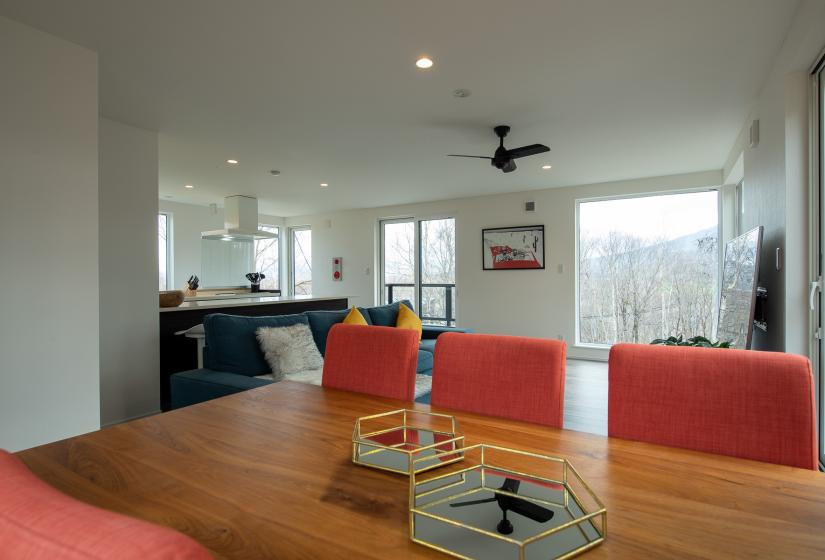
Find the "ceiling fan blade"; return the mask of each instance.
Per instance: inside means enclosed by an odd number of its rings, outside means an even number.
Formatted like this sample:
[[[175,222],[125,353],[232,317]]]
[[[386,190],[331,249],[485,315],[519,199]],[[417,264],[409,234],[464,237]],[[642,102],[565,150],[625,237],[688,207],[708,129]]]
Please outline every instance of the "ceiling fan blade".
[[[508,510],[521,515],[539,523],[544,523],[552,519],[554,515],[553,511],[526,500],[518,498],[511,498],[508,509]]]
[[[498,497],[492,497],[492,498],[454,503],[450,503],[450,507],[462,507],[474,505],[489,503],[497,501]]]
[[[447,157],[461,157],[468,158],[485,159],[489,160],[493,159],[492,157],[484,156],[465,155],[455,154],[448,154]]]
[[[509,173],[516,170],[517,167],[514,161],[511,159],[500,169],[505,173]]]
[[[508,155],[511,159],[520,158],[547,152],[551,149],[543,144],[533,144],[531,145],[525,146],[508,150]]]

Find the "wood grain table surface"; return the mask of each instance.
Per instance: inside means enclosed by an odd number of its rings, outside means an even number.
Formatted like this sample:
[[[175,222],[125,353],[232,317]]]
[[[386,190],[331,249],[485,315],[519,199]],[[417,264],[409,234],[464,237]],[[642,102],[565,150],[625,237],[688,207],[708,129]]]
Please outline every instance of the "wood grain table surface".
[[[408,480],[404,477],[351,464],[351,438],[355,418],[408,406],[427,411],[430,407],[284,381],[279,383],[20,452],[18,456],[42,479],[64,492],[89,503],[171,527],[188,534],[211,550],[216,558],[443,558],[447,556],[408,541]],[[825,474],[799,469],[610,438],[584,433],[457,412],[468,444],[485,442],[568,458],[603,501],[608,509],[607,542],[580,556],[584,558],[825,558]]]

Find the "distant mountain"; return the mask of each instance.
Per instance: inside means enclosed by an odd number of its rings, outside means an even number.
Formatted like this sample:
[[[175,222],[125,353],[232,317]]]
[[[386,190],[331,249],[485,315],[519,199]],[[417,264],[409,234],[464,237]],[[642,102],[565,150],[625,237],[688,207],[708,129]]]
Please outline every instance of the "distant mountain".
[[[697,250],[698,240],[708,237],[718,237],[718,228],[711,227],[678,237],[665,242],[665,251],[668,253],[693,252]],[[604,256],[594,256],[587,259],[596,265]],[[651,249],[656,244],[650,244],[642,247],[637,251],[646,251]]]

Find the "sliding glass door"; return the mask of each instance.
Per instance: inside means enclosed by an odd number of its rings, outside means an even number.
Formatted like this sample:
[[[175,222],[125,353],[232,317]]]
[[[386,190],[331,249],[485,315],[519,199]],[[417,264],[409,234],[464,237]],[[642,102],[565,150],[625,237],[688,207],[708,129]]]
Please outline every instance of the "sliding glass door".
[[[812,162],[811,169],[813,176],[813,196],[818,213],[813,216],[812,263],[814,270],[814,276],[819,279],[812,284],[810,302],[813,315],[812,324],[815,342],[812,359],[816,373],[817,405],[818,415],[820,462],[825,466],[825,334],[825,307],[822,300],[823,274],[823,249],[825,245],[825,163],[825,55],[812,70],[812,96],[811,115],[812,119],[811,150]]]

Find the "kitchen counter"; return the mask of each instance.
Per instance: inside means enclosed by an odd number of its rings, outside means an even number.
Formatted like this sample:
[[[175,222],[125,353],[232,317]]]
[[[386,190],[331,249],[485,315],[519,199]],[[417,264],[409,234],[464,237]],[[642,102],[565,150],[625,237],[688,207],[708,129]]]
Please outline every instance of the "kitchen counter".
[[[266,305],[273,305],[289,303],[308,302],[319,302],[335,300],[340,300],[343,296],[323,297],[301,296],[278,296],[252,295],[250,296],[239,296],[223,297],[219,299],[192,300],[186,301],[178,307],[163,308],[159,308],[160,313],[212,309],[220,309],[236,307],[244,307]],[[347,299],[344,295],[342,299]]]

